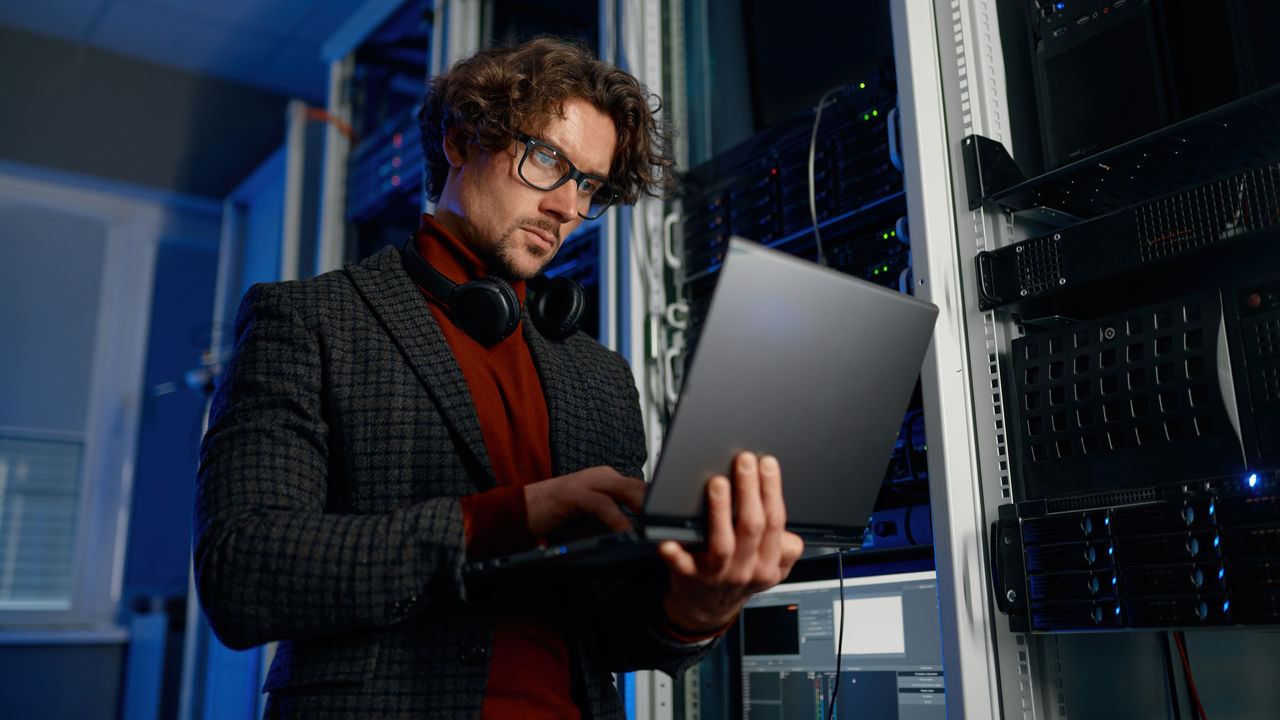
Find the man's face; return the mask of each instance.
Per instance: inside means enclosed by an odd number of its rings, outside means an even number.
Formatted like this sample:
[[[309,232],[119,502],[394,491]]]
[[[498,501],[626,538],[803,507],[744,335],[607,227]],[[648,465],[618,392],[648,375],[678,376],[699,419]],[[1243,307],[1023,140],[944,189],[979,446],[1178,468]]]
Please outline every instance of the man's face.
[[[508,149],[490,154],[474,143],[461,146],[448,137],[444,148],[452,166],[437,207],[436,220],[471,248],[484,261],[490,272],[513,280],[533,277],[551,261],[565,237],[574,231],[580,223],[577,182],[569,181],[551,191],[536,190],[522,180],[517,170],[526,145],[513,139]],[[566,100],[562,116],[552,116],[542,127],[520,128],[531,136],[555,147],[583,172],[607,178],[616,147],[617,133],[612,121],[584,99]]]

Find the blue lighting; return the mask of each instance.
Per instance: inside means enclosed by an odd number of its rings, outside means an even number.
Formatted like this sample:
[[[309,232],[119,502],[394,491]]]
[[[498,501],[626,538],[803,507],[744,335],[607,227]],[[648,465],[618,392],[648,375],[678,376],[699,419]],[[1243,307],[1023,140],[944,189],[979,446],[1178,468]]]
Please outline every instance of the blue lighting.
[[[1219,546],[1220,544],[1220,536],[1215,536],[1213,542],[1213,544],[1215,548]]]
[[[1225,573],[1225,569],[1220,569],[1218,575],[1219,580],[1223,580]]]
[[[1247,482],[1250,488],[1256,487],[1258,478],[1256,472],[1249,477]]]
[[[1115,615],[1118,616],[1120,615],[1121,611],[1120,607],[1118,605],[1115,609]]]
[[[1225,613],[1228,611],[1229,607],[1229,599],[1228,601],[1224,601],[1222,608],[1223,612]]]
[[[1057,8],[1055,9],[1061,10],[1065,8],[1065,3],[1061,2],[1057,2],[1055,7]]]
[[[565,546],[560,546],[558,550],[561,555],[567,554],[567,547]]]
[[[1109,516],[1104,519],[1104,525],[1108,525],[1108,527],[1110,523],[1110,519]]]
[[[1211,504],[1209,507],[1208,511],[1210,515],[1213,515],[1215,511],[1215,504]]]
[[[1114,585],[1116,585],[1118,580],[1115,576],[1111,580],[1111,584]]]
[[[1109,546],[1108,551],[1108,555],[1113,555],[1114,553],[1114,548],[1110,548]]]

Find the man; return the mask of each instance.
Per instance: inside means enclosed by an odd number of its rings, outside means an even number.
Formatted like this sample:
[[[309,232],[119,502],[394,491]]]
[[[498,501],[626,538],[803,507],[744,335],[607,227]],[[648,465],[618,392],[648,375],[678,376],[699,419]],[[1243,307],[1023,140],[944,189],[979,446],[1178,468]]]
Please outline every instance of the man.
[[[540,39],[510,48],[483,52],[434,80],[420,117],[431,187],[439,206],[403,251],[388,248],[359,264],[305,281],[254,286],[246,295],[236,325],[236,349],[216,396],[202,454],[196,505],[194,556],[201,601],[217,635],[232,648],[281,641],[265,684],[269,717],[621,718],[623,712],[610,673],[650,667],[677,674],[700,658],[752,594],[784,579],[804,545],[787,531],[777,460],[745,453],[736,458],[733,475],[708,482],[709,541],[694,553],[673,542],[660,546],[661,564],[610,578],[530,578],[505,587],[471,586],[463,579],[463,562],[522,548],[594,525],[624,530],[642,501],[645,452],[637,393],[626,361],[572,328],[534,329],[532,310],[518,299],[582,219],[663,188],[669,166],[649,98],[634,78],[561,41]],[[478,326],[460,288],[480,291]]]

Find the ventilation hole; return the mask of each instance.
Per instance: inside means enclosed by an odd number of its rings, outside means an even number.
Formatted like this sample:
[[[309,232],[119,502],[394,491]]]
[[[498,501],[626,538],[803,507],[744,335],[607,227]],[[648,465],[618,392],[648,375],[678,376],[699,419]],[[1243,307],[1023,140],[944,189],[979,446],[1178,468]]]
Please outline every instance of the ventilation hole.
[[[1163,391],[1158,394],[1158,400],[1161,411],[1165,413],[1176,412],[1178,405],[1178,396],[1175,392],[1169,391]]]
[[[1029,392],[1024,395],[1026,409],[1030,411],[1035,411],[1040,409],[1041,403],[1041,394],[1038,392]]]
[[[1035,384],[1039,381],[1040,369],[1038,366],[1035,366],[1026,368],[1025,373],[1025,384],[1031,385]]]
[[[1100,445],[1099,437],[1095,435],[1084,435],[1081,439],[1083,453],[1087,455],[1098,452]]]
[[[1062,406],[1065,402],[1065,387],[1061,385],[1050,386],[1049,393],[1049,401],[1051,406]]]
[[[1068,458],[1073,457],[1072,444],[1069,438],[1064,438],[1055,441],[1054,446],[1055,451],[1058,458]]]
[[[1175,381],[1174,366],[1170,363],[1160,363],[1155,366],[1156,383],[1162,385],[1169,384]]]
[[[1172,323],[1170,312],[1166,309],[1162,309],[1155,312],[1153,318],[1154,328],[1168,328]]]
[[[1139,396],[1131,398],[1130,403],[1130,409],[1133,417],[1137,418],[1144,417],[1149,414],[1149,410],[1150,406],[1147,398]]]
[[[1090,399],[1091,395],[1091,384],[1087,381],[1080,381],[1073,384],[1074,392],[1074,398],[1078,401],[1086,401]]]
[[[1107,349],[1099,352],[1099,366],[1102,368],[1108,368],[1115,367],[1116,363],[1117,354],[1114,349]]]
[[[1171,336],[1161,336],[1156,339],[1155,346],[1155,353],[1157,357],[1170,355],[1173,351],[1173,340]]]
[[[1074,333],[1074,347],[1078,349],[1088,347],[1089,343],[1089,334],[1084,331],[1078,331]]]
[[[1171,441],[1176,441],[1185,437],[1185,427],[1182,421],[1176,418],[1172,418],[1164,422],[1164,427],[1166,438]]]
[[[1132,364],[1142,362],[1144,359],[1144,349],[1143,344],[1140,342],[1131,344],[1126,349],[1126,358],[1127,362]]]
[[[1074,358],[1074,371],[1078,374],[1083,374],[1089,371],[1089,355],[1079,355]]]
[[[1037,443],[1030,446],[1031,458],[1033,462],[1044,462],[1047,458],[1047,446],[1042,443]]]
[[[1200,305],[1197,303],[1192,303],[1183,307],[1183,317],[1189,324],[1197,322],[1201,319],[1202,313]]]
[[[1118,390],[1117,376],[1113,375],[1104,375],[1099,378],[1099,382],[1100,391],[1103,396],[1114,395]]]
[[[1209,395],[1207,387],[1204,385],[1199,384],[1188,387],[1188,396],[1190,403],[1190,407],[1197,408],[1205,407],[1208,403]]]
[[[1053,430],[1060,433],[1069,430],[1068,420],[1068,416],[1066,412],[1059,411],[1051,414],[1051,422]]]
[[[1204,358],[1189,358],[1185,364],[1187,377],[1191,379],[1198,379],[1204,377],[1206,368]]]
[[[1143,331],[1143,323],[1141,318],[1130,318],[1126,323],[1126,331],[1127,335],[1132,336],[1142,335]]]
[[[1127,374],[1127,385],[1130,390],[1140,390],[1146,386],[1146,372],[1142,369],[1131,370]]]
[[[1028,418],[1027,423],[1028,435],[1032,437],[1037,437],[1044,434],[1044,427],[1043,418],[1039,416],[1035,416]]]
[[[1095,416],[1092,408],[1085,407],[1077,409],[1076,416],[1077,424],[1081,427],[1090,427],[1093,425]]]
[[[1157,443],[1162,439],[1156,427],[1149,423],[1142,423],[1136,428],[1137,432],[1138,443],[1140,446],[1145,445],[1151,445]]]
[[[1195,329],[1184,334],[1184,348],[1188,350],[1195,350],[1203,347],[1203,330]]]
[[[1049,340],[1049,353],[1052,355],[1061,353],[1063,349],[1063,342],[1061,337],[1051,337]]]
[[[1105,404],[1103,409],[1105,422],[1115,423],[1129,420],[1129,411],[1127,405],[1121,402],[1110,402]]]
[[[1036,360],[1039,356],[1039,344],[1029,342],[1024,347],[1025,359],[1030,360]]]
[[[1049,364],[1049,370],[1048,374],[1050,380],[1062,379],[1064,372],[1064,361],[1054,361]]]

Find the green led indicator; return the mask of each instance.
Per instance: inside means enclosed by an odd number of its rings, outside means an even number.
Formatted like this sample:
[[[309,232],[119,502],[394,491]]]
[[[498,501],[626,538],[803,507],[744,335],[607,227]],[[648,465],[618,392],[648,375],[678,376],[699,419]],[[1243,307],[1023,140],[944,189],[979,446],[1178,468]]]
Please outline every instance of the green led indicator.
[[[885,233],[882,235],[882,239],[888,239],[889,237],[889,233]]]
[[[889,271],[889,267],[888,266],[884,266],[883,269],[884,272],[888,272]]]
[[[878,116],[878,110],[873,110],[872,112],[872,116]]]
[[[896,230],[892,230],[894,231],[890,231],[889,235],[892,236],[896,237]]]
[[[870,115],[866,114],[864,114],[864,120],[868,120],[870,119]]]
[[[861,89],[865,89],[866,87],[865,82],[859,84],[859,88]]]

